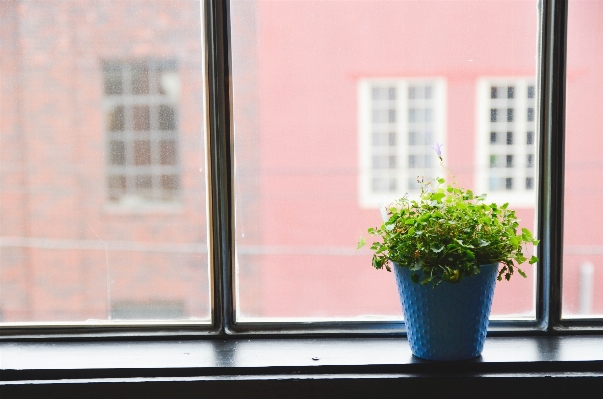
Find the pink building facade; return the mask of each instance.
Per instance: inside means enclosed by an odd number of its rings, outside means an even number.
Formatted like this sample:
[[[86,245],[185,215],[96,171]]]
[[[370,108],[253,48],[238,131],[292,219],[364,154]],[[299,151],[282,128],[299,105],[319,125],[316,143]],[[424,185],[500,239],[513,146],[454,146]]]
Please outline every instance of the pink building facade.
[[[409,151],[412,131],[411,105],[400,105],[400,96],[411,96],[412,84],[433,83],[432,136],[444,143],[445,162],[463,186],[487,193],[490,200],[512,203],[525,227],[535,231],[537,172],[536,106],[538,43],[538,11],[536,2],[525,1],[511,2],[291,2],[255,1],[255,64],[257,68],[257,96],[259,169],[254,176],[260,181],[260,210],[254,223],[262,225],[261,277],[263,313],[254,316],[295,317],[353,317],[359,315],[392,315],[399,312],[392,275],[371,270],[368,255],[355,252],[352,246],[368,227],[381,223],[376,201],[366,201],[366,175],[390,177],[397,174],[412,175]],[[601,243],[597,227],[601,216],[597,201],[601,185],[599,158],[601,121],[595,109],[601,104],[600,52],[597,43],[603,34],[596,20],[603,14],[600,2],[574,2],[570,4],[568,75],[564,287],[564,315],[601,314],[603,303],[596,287],[601,287]],[[493,313],[498,316],[533,316],[535,271],[527,267],[529,278],[498,284]],[[232,2],[233,22],[235,142],[245,138],[245,131],[237,130],[237,107],[247,103],[238,97],[236,73],[247,66],[248,58],[236,56],[240,45],[250,46],[249,32],[237,25],[237,16],[250,15],[248,2]],[[380,111],[376,101],[363,97],[363,84],[394,90],[389,106],[398,119],[389,121],[394,130],[380,132],[376,122],[373,130],[362,125]],[[373,133],[394,133],[394,143],[368,136]],[[396,159],[388,165],[371,164],[374,153],[386,161],[393,154]],[[411,189],[398,180],[392,195],[402,195]],[[388,144],[396,150],[378,152]],[[240,284],[243,299],[248,288]],[[245,314],[245,300],[238,307]],[[241,232],[250,224],[239,223]],[[245,244],[244,238],[237,235],[238,243]]]

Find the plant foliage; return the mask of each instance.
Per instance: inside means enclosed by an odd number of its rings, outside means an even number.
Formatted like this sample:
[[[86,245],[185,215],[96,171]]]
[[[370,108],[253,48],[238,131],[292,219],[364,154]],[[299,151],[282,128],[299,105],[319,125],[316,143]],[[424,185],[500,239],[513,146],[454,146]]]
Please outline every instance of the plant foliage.
[[[426,284],[433,281],[435,287],[443,281],[451,283],[458,283],[465,277],[474,276],[480,272],[480,265],[499,263],[498,280],[509,280],[515,271],[526,278],[525,273],[518,266],[527,260],[523,253],[523,246],[529,243],[537,245],[539,241],[535,239],[530,231],[524,228],[519,229],[519,221],[516,216],[515,211],[508,209],[508,202],[501,206],[494,203],[488,204],[484,202],[486,194],[475,196],[472,191],[457,187],[456,183],[446,184],[445,179],[439,178],[432,182],[420,182],[422,186],[419,200],[409,200],[406,196],[396,201],[386,208],[388,219],[378,228],[369,228],[368,233],[374,236],[380,236],[383,241],[372,243],[371,248],[374,252],[372,264],[376,269],[384,269],[391,271],[390,263],[394,262],[413,271],[411,278],[416,283]],[[539,260],[536,256],[532,256],[528,263],[533,264]],[[366,242],[361,238],[357,248],[362,247]]]

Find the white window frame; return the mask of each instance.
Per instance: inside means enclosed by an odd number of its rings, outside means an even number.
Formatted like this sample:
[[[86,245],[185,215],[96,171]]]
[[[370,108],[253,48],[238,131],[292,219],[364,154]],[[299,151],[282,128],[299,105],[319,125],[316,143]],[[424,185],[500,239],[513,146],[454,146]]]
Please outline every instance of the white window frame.
[[[418,196],[420,191],[415,188],[410,188],[408,183],[410,178],[417,178],[409,170],[409,117],[410,101],[407,94],[409,86],[431,84],[434,88],[432,103],[433,107],[432,144],[436,143],[445,144],[447,120],[446,109],[446,79],[441,77],[423,77],[419,78],[381,78],[361,79],[358,83],[358,108],[359,178],[359,203],[362,208],[376,208],[384,204],[388,204],[408,193],[411,196]],[[395,168],[389,169],[388,176],[396,179],[396,188],[392,191],[380,193],[375,193],[372,188],[373,169],[372,114],[373,107],[372,98],[372,88],[376,85],[386,85],[396,87],[396,93],[405,93],[405,95],[397,95],[395,100],[396,118],[395,124],[396,142],[392,152],[396,157],[397,162]],[[434,152],[430,170],[437,171],[439,161]],[[445,145],[441,151],[445,157]]]
[[[477,82],[476,105],[476,136],[477,150],[475,154],[476,176],[476,192],[481,193],[486,193],[488,202],[504,203],[508,202],[513,208],[534,208],[536,204],[537,186],[538,149],[536,129],[538,125],[536,105],[536,83],[534,77],[519,76],[521,77],[480,77]],[[491,98],[491,86],[514,86],[514,99]],[[490,184],[490,178],[507,178],[513,178],[513,189],[492,190]],[[508,109],[509,104],[513,109],[513,122],[507,122],[506,112],[501,115],[502,121],[491,122],[491,109]],[[490,155],[495,155],[501,157],[496,164],[497,171],[492,171]],[[490,136],[493,130],[502,137],[497,137],[497,144],[491,145]],[[506,144],[506,132],[513,132],[513,145]],[[513,155],[513,167],[506,167],[506,155]],[[527,94],[529,85],[534,87],[534,98],[529,100]],[[528,177],[532,177],[532,189],[526,189],[526,181]],[[528,121],[528,108],[533,108],[533,121]],[[527,133],[532,131],[532,143],[530,147],[527,143]],[[532,166],[528,168],[528,155],[532,155]],[[501,107],[506,101],[507,107]]]

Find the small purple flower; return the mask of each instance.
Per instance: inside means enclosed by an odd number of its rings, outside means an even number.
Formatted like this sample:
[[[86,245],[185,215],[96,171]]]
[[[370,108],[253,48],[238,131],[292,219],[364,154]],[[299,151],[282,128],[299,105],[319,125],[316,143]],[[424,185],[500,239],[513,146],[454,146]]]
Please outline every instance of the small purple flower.
[[[433,148],[440,159],[442,157],[441,148],[443,145],[438,142],[436,142],[436,143],[433,147],[432,145],[432,150]]]
[[[425,191],[429,193],[433,193],[434,191],[432,187],[431,188],[430,184],[427,184],[423,187],[425,187]]]

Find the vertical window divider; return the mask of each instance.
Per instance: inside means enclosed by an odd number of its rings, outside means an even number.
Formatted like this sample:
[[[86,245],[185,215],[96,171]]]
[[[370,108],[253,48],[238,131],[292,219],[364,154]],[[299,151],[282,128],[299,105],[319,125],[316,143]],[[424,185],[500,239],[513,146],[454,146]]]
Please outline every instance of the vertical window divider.
[[[540,49],[540,128],[542,139],[539,146],[541,157],[539,204],[539,237],[541,241],[539,248],[539,277],[537,291],[537,319],[541,321],[541,329],[551,332],[560,324],[561,316],[563,240],[564,153],[565,127],[565,94],[566,72],[567,22],[568,0],[543,0],[539,5],[542,9],[541,18]]]
[[[206,136],[209,216],[208,225],[210,240],[210,260],[212,275],[212,321],[216,334],[225,335],[233,323],[234,312],[233,277],[233,245],[232,166],[232,153],[230,65],[229,20],[228,0],[204,0],[204,6],[207,79],[206,88],[207,132]]]

